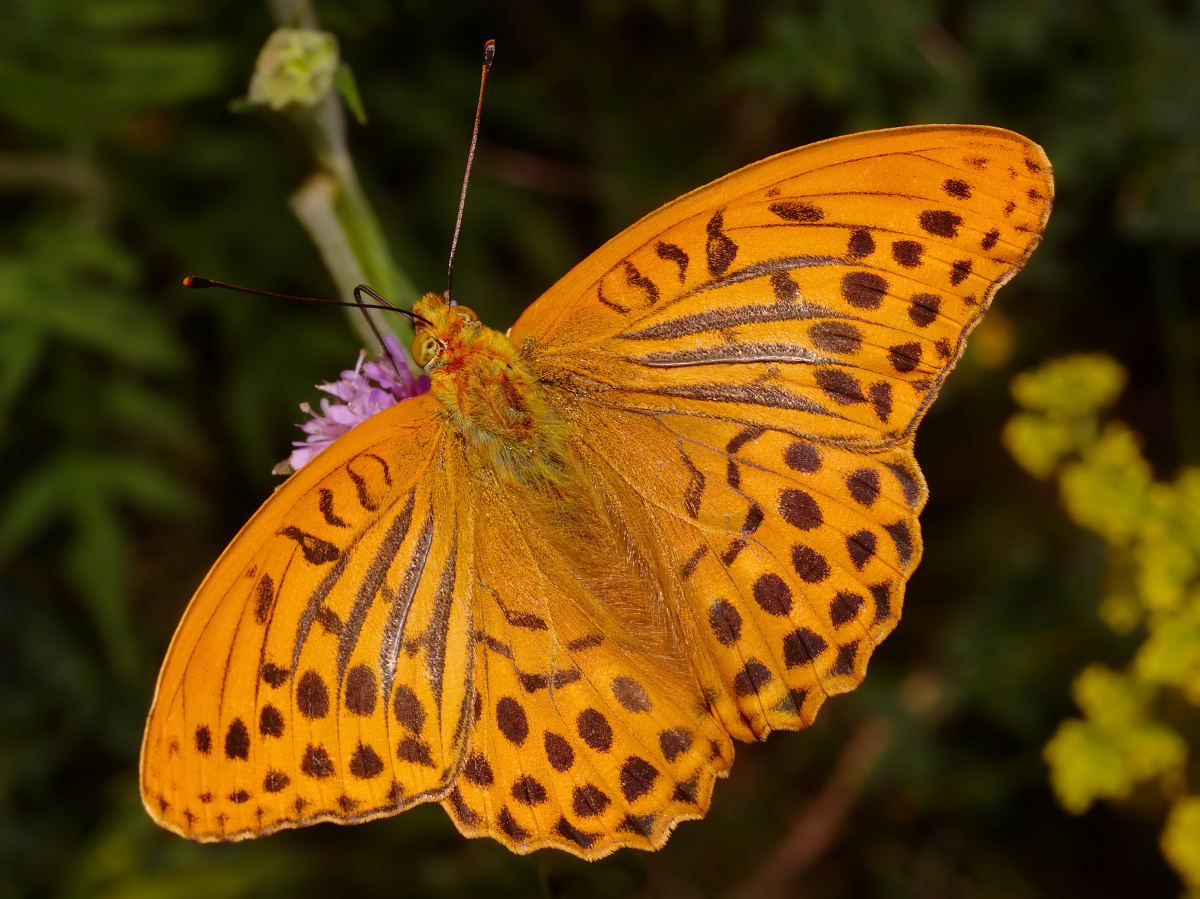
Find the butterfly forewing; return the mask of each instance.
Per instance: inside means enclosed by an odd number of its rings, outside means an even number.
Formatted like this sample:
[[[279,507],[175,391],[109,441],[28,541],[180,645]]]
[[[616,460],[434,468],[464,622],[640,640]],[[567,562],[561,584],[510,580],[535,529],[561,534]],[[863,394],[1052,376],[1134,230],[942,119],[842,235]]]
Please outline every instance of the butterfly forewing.
[[[1038,241],[1050,208],[1049,166],[1039,148],[1018,135],[996,129],[959,126],[899,129],[834,139],[759,162],[667,205],[609,242],[536,302],[512,329],[512,340],[533,339],[545,366],[579,390],[602,392],[604,403],[653,412],[676,412],[754,422],[765,419],[798,433],[866,448],[893,444],[909,433],[961,351],[964,336],[985,311],[996,289],[1020,267]]]
[[[201,841],[236,839],[317,820],[366,820],[441,794],[456,776],[467,740],[471,686],[469,606],[457,598],[468,581],[470,534],[457,504],[434,499],[452,495],[443,479],[463,478],[427,397],[380,414],[379,430],[356,432],[338,444],[343,453],[322,456],[287,482],[250,522],[213,569],[185,615],[164,666],[143,747],[142,780],[148,807],[166,827]]]

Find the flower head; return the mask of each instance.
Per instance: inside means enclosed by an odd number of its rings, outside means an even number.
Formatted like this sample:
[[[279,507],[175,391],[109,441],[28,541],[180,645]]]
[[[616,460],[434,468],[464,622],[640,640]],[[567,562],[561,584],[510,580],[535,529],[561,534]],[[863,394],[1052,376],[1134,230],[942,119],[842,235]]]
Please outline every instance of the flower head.
[[[267,106],[277,111],[293,108],[308,109],[320,102],[332,87],[339,64],[337,39],[330,33],[305,29],[281,28],[272,33],[259,55],[247,98],[252,103]]]
[[[290,474],[299,469],[333,441],[356,425],[398,402],[429,391],[429,377],[413,377],[406,364],[408,357],[394,336],[386,335],[383,339],[387,354],[372,361],[365,361],[366,351],[362,351],[354,369],[342,371],[338,381],[317,385],[319,389],[331,395],[334,399],[321,398],[319,413],[307,403],[300,404],[300,409],[311,417],[299,426],[307,436],[305,440],[293,442],[294,451],[273,469],[273,474]]]

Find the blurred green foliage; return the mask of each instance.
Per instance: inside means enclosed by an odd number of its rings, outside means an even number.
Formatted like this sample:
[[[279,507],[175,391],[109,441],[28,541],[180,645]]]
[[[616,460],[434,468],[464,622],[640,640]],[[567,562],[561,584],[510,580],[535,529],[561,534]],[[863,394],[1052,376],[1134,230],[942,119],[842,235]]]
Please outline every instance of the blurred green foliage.
[[[1000,298],[924,425],[917,446],[933,495],[923,519],[926,557],[910,585],[903,624],[878,652],[863,688],[830,704],[812,729],[744,748],[705,821],[686,824],[654,855],[626,851],[590,866],[552,851],[518,859],[488,841],[463,841],[436,806],[356,828],[321,826],[235,846],[197,846],[156,830],[137,801],[136,756],[158,662],[192,589],[273,483],[268,473],[295,435],[296,405],[355,358],[360,339],[330,310],[178,288],[188,272],[294,294],[332,296],[338,289],[288,205],[314,168],[310,145],[284,116],[232,109],[275,22],[267,5],[219,0],[7,0],[0,38],[0,766],[0,896],[327,895],[718,896],[755,880],[786,832],[829,790],[863,727],[884,720],[892,740],[850,790],[847,812],[828,844],[786,882],[812,896],[1177,895],[1181,883],[1162,855],[1194,882],[1200,813],[1195,800],[1145,785],[1076,817],[1061,810],[1048,786],[1042,750],[1073,710],[1072,677],[1089,725],[1093,701],[1141,726],[1158,721],[1193,746],[1187,695],[1147,700],[1116,674],[1149,645],[1155,616],[1168,614],[1183,563],[1160,541],[1112,520],[1103,505],[1145,499],[1135,520],[1146,522],[1180,465],[1200,463],[1199,311],[1189,288],[1200,276],[1200,8],[1194,0],[726,2],[710,0],[561,4],[350,0],[317,8],[353,72],[369,125],[348,131],[357,174],[379,220],[378,271],[393,257],[419,288],[441,290],[485,38],[499,45],[456,270],[455,293],[499,328],[605,238],[662,202],[754,159],[836,133],[919,122],[968,121],[1011,127],[1042,143],[1055,165],[1059,196],[1043,246]],[[1084,479],[1070,515],[1084,509],[1089,535],[1058,510],[1053,490],[1016,469],[997,439],[1012,406],[1005,386],[1015,370],[1082,348],[1121,358],[1129,375],[1112,423],[1093,435],[1107,479]],[[1183,638],[1137,677],[1156,686],[1190,668]],[[1181,771],[1160,732],[1139,771]],[[1041,471],[1082,439],[1062,423]],[[1115,586],[1109,556],[1146,545]],[[1039,409],[1041,418],[1080,419],[1072,410]],[[1105,501],[1086,511],[1102,481]]]
[[[1200,834],[1194,808],[1200,797],[1188,796],[1187,763],[1191,741],[1200,737],[1200,569],[1200,468],[1186,467],[1172,484],[1156,482],[1133,433],[1117,421],[1101,426],[1100,412],[1115,400],[1126,375],[1109,357],[1078,355],[1050,362],[1013,380],[1013,395],[1025,411],[1011,418],[1003,435],[1017,462],[1037,477],[1057,476],[1062,502],[1072,521],[1101,535],[1107,544],[1106,594],[1099,607],[1101,618],[1119,634],[1139,629],[1142,641],[1123,673],[1099,664],[1088,665],[1073,681],[1073,695],[1085,718],[1064,720],[1044,749],[1055,791],[1066,809],[1082,814],[1098,799],[1126,800],[1136,785],[1155,780],[1170,805],[1162,847],[1194,895],[1200,895]]]

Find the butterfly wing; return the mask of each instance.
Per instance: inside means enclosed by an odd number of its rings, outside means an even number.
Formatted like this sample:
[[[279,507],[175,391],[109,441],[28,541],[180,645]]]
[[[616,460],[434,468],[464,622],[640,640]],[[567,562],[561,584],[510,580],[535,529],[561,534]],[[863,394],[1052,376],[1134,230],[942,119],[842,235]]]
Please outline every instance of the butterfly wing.
[[[912,459],[910,444],[870,453],[804,439],[777,427],[609,411],[587,440],[595,470],[603,472],[625,514],[643,533],[643,544],[654,547],[656,569],[662,571],[668,607],[677,610],[695,672],[714,714],[729,734],[741,740],[762,739],[774,729],[796,729],[810,724],[827,696],[853,689],[863,677],[872,649],[893,629],[900,615],[905,582],[920,559],[921,549],[917,515],[925,498],[924,485]],[[656,464],[654,478],[641,476],[650,452]]]
[[[547,506],[534,492],[522,497],[482,468],[425,394],[384,411],[322,452],[264,504],[217,562],[186,611],[163,666],[142,749],[143,802],[158,823],[200,841],[235,840],[326,820],[353,823],[391,814],[423,801],[440,801],[465,835],[491,835],[519,853],[554,845],[593,859],[624,845],[657,848],[678,821],[703,815],[716,778],[733,760],[729,738],[712,720],[693,678],[656,662],[655,628],[617,615],[622,603],[642,608],[643,586],[571,565],[573,540],[605,540],[595,509],[581,500]]]
[[[578,450],[653,551],[679,625],[693,643],[692,664],[726,730],[743,740],[807,724],[826,695],[851,689],[863,675],[872,648],[895,626],[906,581],[922,551],[916,519],[927,493],[912,453],[912,433],[996,292],[1024,263],[1042,235],[1054,193],[1049,164],[1039,146],[1009,131],[971,126],[929,126],[859,134],[804,147],[746,167],[651,213],[580,264],[526,311],[509,333],[572,412]]]
[[[372,819],[445,794],[457,776],[465,753],[471,713],[471,614],[462,589],[469,582],[471,531],[452,485],[465,476],[461,455],[428,394],[384,410],[368,428],[355,428],[284,483],[240,532],[203,582],[182,619],[162,669],[140,756],[142,793],[147,810],[163,827],[200,841],[235,840],[322,820],[349,822]]]
[[[677,821],[700,817],[707,810],[715,778],[727,772],[733,756],[730,738],[708,713],[706,700],[689,669],[672,661],[683,657],[659,622],[647,616],[646,594],[655,588],[612,559],[622,556],[612,523],[581,477],[573,496],[547,504],[534,492],[481,475],[462,485],[477,516],[473,608],[477,653],[473,679],[479,696],[468,756],[454,789],[442,803],[465,836],[492,836],[520,854],[550,845],[593,860],[626,845],[652,850],[664,843]]]

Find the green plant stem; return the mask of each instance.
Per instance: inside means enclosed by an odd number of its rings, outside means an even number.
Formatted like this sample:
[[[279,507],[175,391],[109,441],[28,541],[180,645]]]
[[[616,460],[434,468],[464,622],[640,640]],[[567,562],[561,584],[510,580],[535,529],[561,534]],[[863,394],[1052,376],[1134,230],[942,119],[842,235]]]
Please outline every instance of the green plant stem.
[[[319,25],[315,12],[309,0],[268,0],[268,6],[279,27],[296,27],[308,29],[318,29]]]
[[[344,110],[339,96],[331,91],[316,107],[292,118],[311,149],[317,169],[291,197],[290,206],[315,243],[343,299],[352,300],[354,287],[365,282],[401,307],[410,307],[418,295],[409,278],[395,263],[377,219],[360,184],[348,148]],[[306,0],[271,0],[270,6],[278,24],[318,28],[315,14]],[[382,350],[359,310],[347,309],[353,328],[367,346],[377,353]],[[411,333],[399,316],[385,316],[376,320],[382,331],[401,338],[404,344]]]

